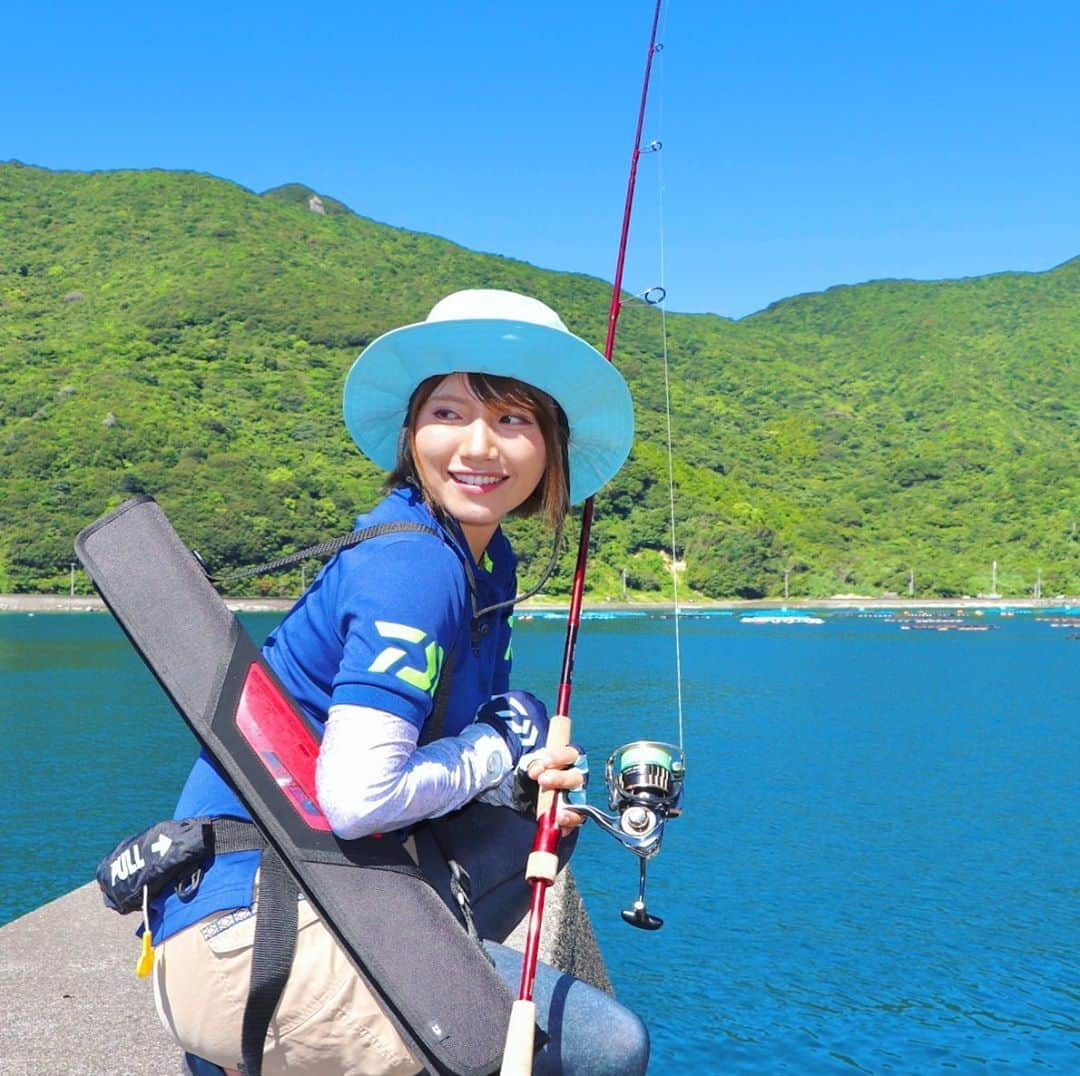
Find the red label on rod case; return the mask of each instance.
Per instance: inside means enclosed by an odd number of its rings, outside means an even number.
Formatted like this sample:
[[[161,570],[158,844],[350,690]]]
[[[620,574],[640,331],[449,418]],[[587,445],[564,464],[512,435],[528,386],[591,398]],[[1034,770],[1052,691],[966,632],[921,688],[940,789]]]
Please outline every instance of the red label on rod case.
[[[298,814],[311,829],[330,832],[331,826],[318,805],[315,787],[315,767],[320,747],[308,726],[283,697],[273,681],[259,664],[253,663],[249,668],[236,713],[236,727]]]

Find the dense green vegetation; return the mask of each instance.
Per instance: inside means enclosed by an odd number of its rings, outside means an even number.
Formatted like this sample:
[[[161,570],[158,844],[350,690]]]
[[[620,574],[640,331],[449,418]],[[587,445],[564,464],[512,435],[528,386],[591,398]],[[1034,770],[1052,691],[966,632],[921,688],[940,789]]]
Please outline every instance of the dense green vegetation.
[[[339,419],[342,376],[362,345],[390,327],[423,318],[437,298],[460,287],[489,286],[526,290],[554,306],[574,331],[599,344],[604,334],[609,284],[584,276],[551,272],[368,220],[323,195],[324,214],[309,210],[307,188],[292,184],[259,195],[210,176],[162,172],[56,173],[12,163],[0,166],[0,591],[67,590],[73,536],[81,526],[138,491],[155,494],[182,535],[217,569],[254,563],[349,529],[354,515],[377,499],[381,478],[352,446]],[[677,529],[683,596],[779,596],[787,579],[791,597],[906,592],[912,571],[918,596],[986,593],[994,559],[1001,593],[1028,594],[1040,571],[1044,595],[1080,592],[1077,451],[1080,258],[1049,271],[934,283],[885,281],[788,299],[737,323],[713,316],[668,315]],[[630,463],[599,499],[590,577],[592,596],[660,598],[670,594],[670,527],[660,319],[653,308],[626,306],[616,359],[635,392],[640,434]],[[527,583],[548,553],[539,525],[515,523]],[[252,591],[295,593],[300,573],[250,583]],[[567,592],[574,549],[568,547],[549,596]]]

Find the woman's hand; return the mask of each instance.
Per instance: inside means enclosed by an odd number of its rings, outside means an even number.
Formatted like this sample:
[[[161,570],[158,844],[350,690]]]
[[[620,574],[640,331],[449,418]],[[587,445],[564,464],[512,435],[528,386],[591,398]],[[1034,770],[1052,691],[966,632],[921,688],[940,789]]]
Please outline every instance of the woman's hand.
[[[486,792],[480,799],[511,807],[523,814],[535,816],[538,790],[563,793],[556,816],[557,823],[564,837],[585,822],[585,816],[573,809],[574,793],[583,800],[588,772],[587,758],[576,746],[547,747],[549,721],[546,708],[541,700],[527,692],[515,690],[493,696],[477,710],[476,723],[489,725],[497,731],[506,745],[513,771],[493,795]]]
[[[579,764],[585,761],[584,755],[575,747],[571,745],[562,747],[542,748],[521,761],[526,763],[525,770],[529,777],[536,781],[541,789],[565,793],[584,789],[587,776],[587,762],[582,769]],[[583,824],[586,817],[561,800],[555,819],[563,836],[567,836],[574,829]]]

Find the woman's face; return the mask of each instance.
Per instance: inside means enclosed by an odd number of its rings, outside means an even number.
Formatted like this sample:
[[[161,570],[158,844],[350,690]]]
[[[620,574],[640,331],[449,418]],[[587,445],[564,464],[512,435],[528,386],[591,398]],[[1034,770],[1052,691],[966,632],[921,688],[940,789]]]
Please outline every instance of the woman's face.
[[[428,494],[460,523],[474,556],[479,558],[500,521],[529,497],[543,476],[548,457],[538,419],[531,411],[494,402],[485,404],[473,395],[463,374],[450,374],[438,385],[416,415],[413,437],[413,453],[417,471]]]

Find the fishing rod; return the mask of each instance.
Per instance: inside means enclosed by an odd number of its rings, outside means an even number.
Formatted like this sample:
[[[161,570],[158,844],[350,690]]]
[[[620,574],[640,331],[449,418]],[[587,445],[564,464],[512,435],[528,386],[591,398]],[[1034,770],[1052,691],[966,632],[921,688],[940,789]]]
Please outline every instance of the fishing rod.
[[[632,908],[623,912],[623,918],[632,925],[655,931],[663,921],[649,914],[645,905],[645,862],[658,851],[666,821],[678,814],[686,763],[681,748],[654,741],[636,741],[616,750],[609,758],[605,770],[612,816],[582,803],[573,809],[589,816],[640,858],[638,897]],[[524,875],[532,889],[518,998],[513,1004],[500,1076],[527,1076],[532,1070],[535,1024],[533,993],[546,893],[558,874],[558,843],[561,834],[556,823],[559,801],[553,790],[540,790],[537,809],[537,832]],[[555,712],[550,722],[546,747],[569,746],[571,734],[570,706],[573,683],[573,667],[580,624],[589,546],[594,512],[594,496],[584,502]],[[621,306],[622,283],[653,59],[662,48],[656,39],[663,0],[655,3],[634,138],[603,355],[611,363]],[[646,302],[659,302],[663,297],[662,289],[653,289],[660,294]]]

